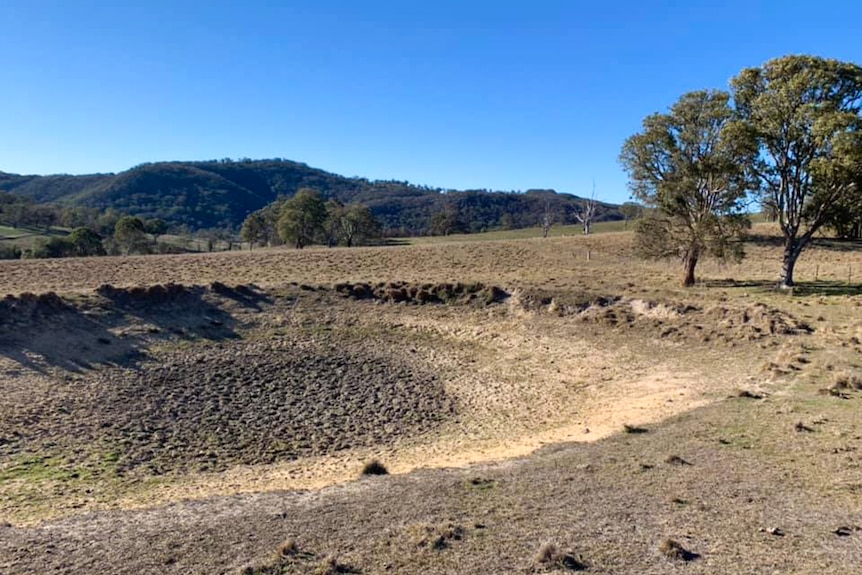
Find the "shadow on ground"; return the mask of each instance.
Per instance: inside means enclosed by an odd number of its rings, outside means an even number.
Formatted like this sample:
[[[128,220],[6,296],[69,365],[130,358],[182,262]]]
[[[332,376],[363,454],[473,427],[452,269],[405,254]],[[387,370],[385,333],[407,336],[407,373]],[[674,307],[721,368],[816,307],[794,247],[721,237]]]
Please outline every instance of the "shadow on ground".
[[[748,288],[761,291],[783,292],[790,296],[851,296],[862,295],[862,284],[849,283],[841,281],[829,281],[823,280],[819,281],[797,282],[793,288],[786,290],[780,290],[777,282],[764,280],[747,280],[739,281],[732,279],[707,279],[698,283],[703,287],[710,288]]]
[[[271,300],[267,295],[249,286],[230,287],[223,284],[214,284],[208,287],[173,284],[158,284],[148,287],[116,288],[107,284],[98,288],[95,295],[65,299],[54,293],[8,296],[0,301],[0,354],[23,366],[43,373],[48,367],[81,373],[98,365],[127,365],[146,357],[148,348],[155,342],[167,339],[219,341],[238,338],[236,321],[228,308],[237,306],[258,310]]]
[[[811,242],[811,246],[839,252],[843,252],[862,251],[862,240],[854,239],[828,238],[814,238]],[[754,234],[750,234],[745,240],[757,246],[779,248],[783,246],[784,240],[782,236],[778,235]]]

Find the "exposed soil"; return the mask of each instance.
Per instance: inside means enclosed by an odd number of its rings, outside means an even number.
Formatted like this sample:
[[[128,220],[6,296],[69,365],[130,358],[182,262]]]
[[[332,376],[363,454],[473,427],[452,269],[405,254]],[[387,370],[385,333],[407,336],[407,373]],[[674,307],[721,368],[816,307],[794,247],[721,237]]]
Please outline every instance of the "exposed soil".
[[[612,327],[635,328],[673,341],[686,342],[691,340],[731,344],[741,341],[761,341],[779,335],[800,335],[813,333],[814,328],[791,314],[760,302],[743,305],[727,302],[711,303],[706,306],[683,302],[652,300],[619,295],[589,292],[557,291],[528,289],[516,293],[517,305],[527,310],[575,318],[584,322],[603,324]]]
[[[862,517],[859,482],[858,354],[862,352],[862,303],[849,290],[830,297],[777,295],[758,280],[720,280],[771,275],[772,247],[752,246],[755,259],[739,267],[702,271],[712,284],[685,291],[672,287],[678,268],[631,260],[625,236],[350,250],[264,251],[245,254],[0,263],[0,286],[11,294],[0,306],[0,574],[225,573],[523,573],[585,570],[593,573],[852,572],[858,563]],[[817,274],[844,273],[857,254],[828,252]],[[391,474],[357,480],[363,465],[374,458]]]
[[[38,573],[136,574],[243,573],[248,566],[260,573],[320,573],[330,559],[364,574],[402,573],[433,574],[562,572],[554,564],[536,563],[537,555],[551,542],[588,568],[585,573],[661,574],[686,573],[853,573],[858,567],[862,516],[858,476],[859,422],[851,410],[830,407],[859,404],[860,398],[812,400],[807,392],[801,400],[732,398],[667,421],[639,435],[620,434],[600,442],[554,446],[524,459],[493,465],[377,477],[309,493],[273,492],[170,505],[147,510],[104,513],[52,522],[35,528],[0,527],[0,569],[11,575]],[[793,421],[801,416],[810,421],[825,410],[831,416],[812,433],[798,434],[792,430]],[[664,462],[674,454],[691,463],[685,467]],[[674,541],[688,553],[675,555],[667,540]],[[287,540],[294,541],[295,551],[283,552]]]
[[[454,413],[440,382],[434,375],[354,345],[347,349],[332,343],[319,345],[290,338],[284,342],[216,344],[193,352],[161,354],[157,362],[147,361],[135,369],[108,368],[90,377],[58,385],[48,402],[22,407],[0,423],[0,436],[15,438],[7,445],[8,455],[43,452],[47,443],[73,451],[93,442],[99,442],[112,458],[118,474],[138,472],[154,475],[175,471],[208,471],[224,469],[231,465],[268,463],[333,452],[357,446],[384,445],[431,430]]]
[[[486,286],[480,282],[467,284],[458,282],[454,283],[445,283],[380,282],[375,285],[364,283],[337,283],[334,287],[335,291],[353,299],[361,300],[369,299],[392,303],[427,304],[440,304],[477,303],[487,305],[505,301],[510,295],[504,290],[496,286]]]

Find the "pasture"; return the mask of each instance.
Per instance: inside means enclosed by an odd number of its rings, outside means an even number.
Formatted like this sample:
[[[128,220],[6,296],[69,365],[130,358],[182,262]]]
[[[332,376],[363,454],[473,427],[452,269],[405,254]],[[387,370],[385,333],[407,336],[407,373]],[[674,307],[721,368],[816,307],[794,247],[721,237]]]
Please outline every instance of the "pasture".
[[[557,227],[546,240],[511,231],[371,248],[264,249],[244,252],[0,262],[0,371],[0,573],[513,573],[584,570],[590,573],[851,572],[862,548],[862,503],[859,476],[862,327],[862,255],[854,244],[822,238],[800,260],[794,292],[775,292],[781,249],[770,225],[756,225],[742,264],[703,263],[696,288],[679,289],[679,265],[636,259],[628,232],[613,228],[586,237]],[[362,466],[375,458],[390,474],[360,478]]]

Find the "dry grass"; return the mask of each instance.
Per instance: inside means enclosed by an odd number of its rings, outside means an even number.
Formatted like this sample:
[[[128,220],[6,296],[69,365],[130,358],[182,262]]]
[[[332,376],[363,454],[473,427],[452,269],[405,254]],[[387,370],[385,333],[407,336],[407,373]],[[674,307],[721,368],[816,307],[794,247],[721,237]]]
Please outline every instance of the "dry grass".
[[[862,425],[856,416],[858,357],[862,350],[862,297],[846,280],[862,267],[861,255],[844,244],[824,244],[802,257],[799,277],[804,283],[791,294],[774,292],[778,251],[768,234],[749,246],[749,259],[739,266],[704,265],[701,284],[689,291],[675,287],[679,266],[634,260],[626,234],[478,242],[457,240],[417,246],[55,261],[0,262],[0,290],[12,294],[57,292],[57,296],[15,296],[0,306],[0,374],[0,572],[155,573],[234,572],[248,564],[252,573],[364,572],[381,573],[517,572],[585,566],[579,555],[552,545],[533,561],[537,540],[574,541],[595,573],[673,573],[682,559],[693,572],[851,572],[858,561],[857,525],[862,523],[857,454]],[[378,456],[394,474],[383,481],[352,481],[362,464]],[[454,287],[480,284],[501,290],[481,292],[467,306]],[[283,544],[286,533],[301,534],[302,545]],[[786,537],[771,537],[765,528],[777,524]],[[359,284],[380,297],[357,298]]]

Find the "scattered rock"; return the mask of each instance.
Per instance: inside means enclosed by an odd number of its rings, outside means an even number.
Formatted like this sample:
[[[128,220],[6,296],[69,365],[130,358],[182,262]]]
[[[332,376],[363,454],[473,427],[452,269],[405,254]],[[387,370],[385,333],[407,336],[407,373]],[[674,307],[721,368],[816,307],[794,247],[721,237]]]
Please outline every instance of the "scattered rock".
[[[666,458],[665,462],[672,465],[687,466],[693,465],[691,463],[676,455],[672,455]]]

